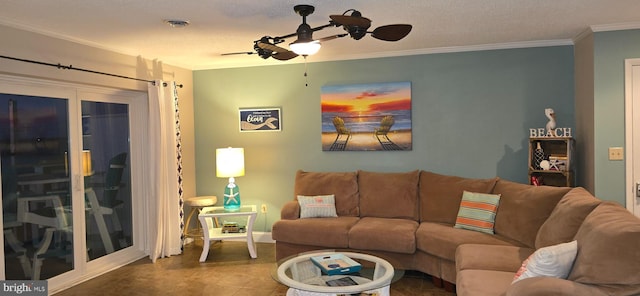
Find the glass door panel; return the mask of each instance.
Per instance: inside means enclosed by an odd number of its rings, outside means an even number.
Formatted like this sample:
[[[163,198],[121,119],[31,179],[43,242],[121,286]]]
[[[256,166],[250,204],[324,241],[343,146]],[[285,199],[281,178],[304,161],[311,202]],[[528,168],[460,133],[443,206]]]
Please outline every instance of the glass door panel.
[[[2,197],[5,273],[6,279],[12,280],[31,279],[47,279],[74,269],[70,166],[68,155],[69,147],[69,103],[67,99],[22,95],[0,94],[0,146],[2,186]]]
[[[85,177],[85,201],[87,210],[86,221],[86,241],[89,261],[112,253],[119,250],[132,246],[132,209],[130,173],[130,154],[129,117],[129,106],[125,104],[87,101],[82,101],[83,173]]]
[[[46,81],[0,76],[0,168],[3,232],[3,246],[0,257],[0,280],[47,280],[50,291],[56,291],[77,283],[81,279],[90,278],[145,256],[144,190],[141,185],[143,173],[141,161],[144,157],[144,142],[147,113],[145,93],[99,88],[86,88],[66,84],[60,85]]]

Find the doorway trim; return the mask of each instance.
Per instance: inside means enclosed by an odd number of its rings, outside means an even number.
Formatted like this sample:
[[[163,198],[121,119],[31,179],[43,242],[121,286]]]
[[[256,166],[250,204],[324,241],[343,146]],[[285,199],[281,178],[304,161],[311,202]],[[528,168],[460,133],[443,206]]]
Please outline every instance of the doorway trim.
[[[633,68],[636,67],[640,67],[640,58],[636,58],[634,59],[626,59],[625,62],[625,152],[625,171],[626,187],[625,191],[626,195],[626,208],[635,215],[640,217],[640,205],[636,196],[634,173],[634,163],[636,160],[634,157],[634,124],[633,126],[634,116],[640,118],[640,114],[634,114],[633,97],[634,97],[633,84],[634,79]],[[640,80],[640,76],[635,78]],[[640,134],[640,130],[636,132]]]

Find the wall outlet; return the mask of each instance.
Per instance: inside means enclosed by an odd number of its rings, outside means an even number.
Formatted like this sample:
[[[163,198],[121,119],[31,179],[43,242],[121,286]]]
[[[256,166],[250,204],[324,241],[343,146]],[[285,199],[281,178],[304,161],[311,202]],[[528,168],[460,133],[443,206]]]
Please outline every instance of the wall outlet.
[[[261,213],[267,213],[267,206],[266,204],[262,204],[261,209]]]
[[[609,153],[609,160],[623,160],[624,158],[624,149],[621,147],[609,147],[608,151]]]

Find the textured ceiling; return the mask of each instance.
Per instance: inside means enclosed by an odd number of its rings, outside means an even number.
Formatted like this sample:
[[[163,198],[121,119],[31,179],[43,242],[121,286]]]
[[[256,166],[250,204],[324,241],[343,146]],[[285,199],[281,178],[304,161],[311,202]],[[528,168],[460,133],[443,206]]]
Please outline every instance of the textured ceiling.
[[[319,53],[308,58],[308,62],[378,57],[473,49],[571,44],[572,40],[590,28],[601,30],[640,28],[640,1],[636,0],[404,0],[311,0],[304,1],[252,0],[32,0],[3,0],[0,11],[0,23],[119,52],[159,60],[164,63],[191,69],[225,68],[303,62],[301,57],[285,62],[270,59],[264,60],[256,55],[220,56],[224,53],[253,50],[253,41],[265,35],[280,36],[293,33],[302,20],[292,9],[297,4],[310,4],[315,6],[315,12],[306,19],[313,28],[328,23],[329,15],[342,13],[351,8],[357,9],[366,17],[372,20],[372,28],[388,24],[403,23],[413,24],[413,30],[407,37],[397,42],[384,42],[368,36],[359,41],[345,38],[325,42]],[[184,28],[172,28],[162,22],[166,19],[181,19],[190,21],[191,25]],[[314,33],[314,39],[343,32],[341,28],[333,27]],[[296,38],[291,38],[281,45],[285,47]]]

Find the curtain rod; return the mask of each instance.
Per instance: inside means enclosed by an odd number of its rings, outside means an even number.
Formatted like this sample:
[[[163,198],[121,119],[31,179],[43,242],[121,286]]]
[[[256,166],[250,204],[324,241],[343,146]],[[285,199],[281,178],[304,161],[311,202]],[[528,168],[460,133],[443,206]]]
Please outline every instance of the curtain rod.
[[[18,61],[42,65],[55,67],[59,69],[73,70],[91,73],[109,76],[139,81],[147,82],[155,84],[155,81],[125,76],[121,75],[102,72],[86,69],[74,67],[71,65],[66,66],[59,63],[55,64],[26,59],[11,57],[0,55],[0,58],[8,59]],[[181,88],[184,86],[181,84],[176,84],[177,87]],[[167,86],[166,81],[162,86]]]

